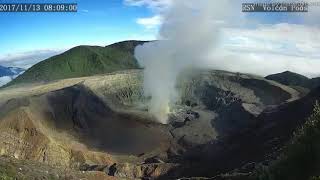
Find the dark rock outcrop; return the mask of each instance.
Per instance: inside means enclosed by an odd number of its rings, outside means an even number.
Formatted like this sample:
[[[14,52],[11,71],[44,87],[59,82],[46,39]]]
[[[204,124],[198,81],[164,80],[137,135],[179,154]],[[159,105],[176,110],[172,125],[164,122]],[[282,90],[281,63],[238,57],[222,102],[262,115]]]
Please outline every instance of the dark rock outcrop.
[[[285,85],[290,86],[296,89],[304,94],[306,94],[311,90],[316,88],[320,86],[320,78],[313,78],[311,79],[305,76],[295,73],[288,71],[286,71],[281,73],[270,75],[265,77],[266,79],[275,81]]]
[[[306,119],[312,112],[315,102],[320,100],[320,88],[317,88],[303,98],[293,102],[287,103],[275,108],[266,110],[257,117],[255,119],[255,123],[250,127],[244,130],[230,136],[222,138],[217,141],[198,146],[190,149],[182,155],[179,163],[184,165],[171,172],[181,172],[178,176],[189,177],[214,177],[221,173],[226,173],[240,167],[244,167],[244,165],[249,163],[266,161],[274,159],[279,155],[282,146],[289,141],[292,136],[292,133],[306,121]],[[169,173],[167,176],[163,176],[163,178],[171,178],[175,175]]]

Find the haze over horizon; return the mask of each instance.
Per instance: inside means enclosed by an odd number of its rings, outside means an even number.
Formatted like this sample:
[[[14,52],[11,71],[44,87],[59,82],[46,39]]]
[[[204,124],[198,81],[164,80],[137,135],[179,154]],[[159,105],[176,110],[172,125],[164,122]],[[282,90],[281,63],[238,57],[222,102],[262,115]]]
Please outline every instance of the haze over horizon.
[[[0,13],[0,20],[6,28],[1,28],[2,40],[0,46],[0,65],[28,68],[40,61],[79,45],[97,45],[104,46],[115,42],[134,39],[139,40],[149,40],[158,39],[158,30],[163,21],[165,12],[170,8],[173,0],[117,0],[88,2],[83,0],[78,0],[78,13]],[[234,0],[235,5],[235,16],[244,17],[245,21],[224,26],[220,48],[221,56],[242,59],[236,62],[228,60],[232,66],[239,64],[250,64],[257,61],[267,63],[261,67],[251,66],[244,70],[250,73],[260,72],[260,76],[281,71],[288,67],[289,70],[311,77],[317,76],[315,69],[320,68],[319,51],[320,43],[319,24],[316,20],[319,16],[316,7],[310,7],[310,13],[249,13],[245,14],[241,12],[241,3]],[[221,68],[228,70],[233,69],[244,71],[238,68],[221,66]],[[13,1],[1,0],[2,4]],[[282,62],[277,66],[273,65],[278,62]],[[58,1],[48,0],[47,3]],[[22,0],[17,0],[14,2],[22,2]],[[254,2],[247,0],[241,2]],[[30,0],[30,4],[36,1]]]

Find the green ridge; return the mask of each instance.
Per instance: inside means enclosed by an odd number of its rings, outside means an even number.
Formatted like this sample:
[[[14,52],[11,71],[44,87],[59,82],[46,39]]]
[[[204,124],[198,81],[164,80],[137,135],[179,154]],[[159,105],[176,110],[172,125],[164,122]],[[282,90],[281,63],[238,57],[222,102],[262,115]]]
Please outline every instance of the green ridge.
[[[9,83],[6,87],[8,86],[26,83],[45,82],[62,79],[69,78],[89,76],[99,74],[108,73],[121,70],[131,69],[135,69],[139,68],[138,62],[134,57],[134,48],[138,45],[145,43],[147,41],[125,41],[110,45],[105,47],[93,46],[78,46],[71,49],[59,55],[54,56],[39,63],[33,66],[24,73]]]

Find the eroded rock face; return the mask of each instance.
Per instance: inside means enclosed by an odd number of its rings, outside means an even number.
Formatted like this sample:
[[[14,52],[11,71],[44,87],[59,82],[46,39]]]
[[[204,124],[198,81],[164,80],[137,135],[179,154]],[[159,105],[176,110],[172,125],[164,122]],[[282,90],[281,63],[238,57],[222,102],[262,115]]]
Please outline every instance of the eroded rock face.
[[[199,117],[187,123],[183,122],[181,127],[175,127],[172,131],[173,136],[178,138],[183,145],[193,147],[197,145],[205,144],[224,136],[228,136],[232,134],[243,130],[251,126],[255,123],[255,118],[268,107],[275,106],[284,103],[297,96],[298,92],[293,89],[255,76],[218,71],[198,71],[191,74],[187,73],[180,77],[178,87],[181,97],[180,105],[177,107],[186,111],[197,113]],[[177,110],[178,114],[182,110]]]
[[[62,132],[63,129],[53,126],[52,120],[55,116],[46,111],[48,107],[42,104],[38,104],[40,100],[44,100],[41,97],[29,98],[30,105],[26,106],[22,106],[10,112],[1,118],[0,125],[1,130],[0,135],[1,140],[0,149],[1,155],[5,155],[13,157],[17,159],[25,159],[32,160],[55,166],[73,167],[80,163],[93,160],[109,164],[113,162],[112,158],[107,154],[100,153],[88,150],[84,146],[77,142],[76,138],[72,136],[73,132],[74,131]],[[40,108],[40,105],[44,106]]]
[[[200,71],[183,75],[179,81],[177,88],[180,93],[180,99],[172,109],[173,113],[169,115],[170,124],[164,125],[156,123],[147,111],[148,97],[143,97],[143,71],[136,70],[101,76],[97,76],[60,82],[66,87],[57,88],[52,84],[30,89],[31,94],[18,95],[4,102],[0,108],[0,153],[22,159],[29,159],[53,165],[75,168],[87,167],[86,171],[102,171],[110,175],[125,178],[159,177],[170,173],[184,162],[185,152],[189,153],[192,149],[219,141],[223,137],[232,135],[242,131],[256,123],[258,115],[266,109],[295,99],[299,93],[293,89],[259,77],[218,71]]]
[[[91,90],[97,95],[105,102],[114,109],[121,110],[125,109],[128,110],[128,108],[135,110],[135,109],[139,110],[146,109],[146,100],[143,95],[143,75],[142,71],[136,70],[131,71],[100,77],[90,79],[83,82],[83,85],[87,87]]]
[[[1,152],[1,155],[10,155],[16,158],[27,159],[38,159],[40,160],[46,158],[43,156],[41,156],[46,145],[49,144],[49,140],[43,133],[39,131],[28,113],[28,109],[24,108],[18,108],[12,112],[7,115],[0,123],[1,131],[0,139],[2,144],[0,152]]]

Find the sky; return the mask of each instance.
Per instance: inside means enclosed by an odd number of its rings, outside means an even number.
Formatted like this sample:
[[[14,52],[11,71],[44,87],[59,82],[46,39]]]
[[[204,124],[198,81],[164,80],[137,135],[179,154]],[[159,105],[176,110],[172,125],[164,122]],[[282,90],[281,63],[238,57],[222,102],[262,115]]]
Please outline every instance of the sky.
[[[29,59],[40,59],[50,55],[78,45],[99,45],[104,46],[114,42],[131,39],[137,39],[150,40],[155,39],[154,30],[148,29],[136,22],[138,18],[151,16],[152,11],[145,7],[131,6],[127,5],[121,0],[66,0],[62,1],[52,0],[41,0],[41,2],[55,3],[60,2],[69,3],[78,2],[78,13],[0,13],[0,64],[7,65],[12,65],[28,67],[30,63],[24,63]],[[39,2],[39,0],[0,0],[0,3],[19,2],[26,2],[30,3]],[[11,62],[1,63],[1,61],[8,61],[9,58],[15,61],[21,61],[14,64]]]
[[[36,63],[49,57],[63,52],[75,46],[82,45],[97,45],[104,46],[118,41],[135,39],[136,40],[151,40],[159,38],[157,33],[160,27],[163,22],[165,13],[174,0],[42,0],[40,2],[55,3],[61,2],[66,3],[78,3],[78,13],[0,13],[0,65],[28,68]],[[320,7],[316,6],[311,7],[309,13],[255,13],[245,14],[241,12],[241,6],[240,2],[254,2],[254,0],[234,0],[236,13],[232,17],[234,20],[231,24],[224,27],[221,50],[231,56],[245,57],[249,56],[253,59],[262,59],[267,61],[271,58],[275,60],[279,59],[289,66],[294,62],[301,63],[303,69],[299,69],[295,66],[290,68],[311,77],[318,75],[316,71],[308,66],[316,61],[319,62],[320,53],[319,49],[320,45],[319,21]],[[0,3],[12,3],[27,2],[34,3],[41,0],[0,0]],[[273,70],[278,71],[284,68]],[[311,73],[304,73],[309,70]],[[266,2],[269,0],[259,0]]]

